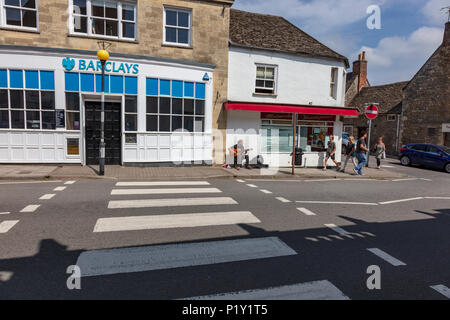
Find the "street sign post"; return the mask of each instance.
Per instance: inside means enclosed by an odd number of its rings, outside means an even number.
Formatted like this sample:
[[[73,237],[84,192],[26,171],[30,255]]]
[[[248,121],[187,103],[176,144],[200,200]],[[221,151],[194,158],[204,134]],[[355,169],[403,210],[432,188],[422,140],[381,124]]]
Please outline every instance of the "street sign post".
[[[370,148],[372,121],[373,120],[377,118],[379,112],[378,103],[369,103],[365,105],[365,114],[366,116],[369,120],[369,125],[368,123],[369,129],[368,136],[367,147],[369,151],[367,153],[367,162],[366,167],[369,167],[370,152]]]

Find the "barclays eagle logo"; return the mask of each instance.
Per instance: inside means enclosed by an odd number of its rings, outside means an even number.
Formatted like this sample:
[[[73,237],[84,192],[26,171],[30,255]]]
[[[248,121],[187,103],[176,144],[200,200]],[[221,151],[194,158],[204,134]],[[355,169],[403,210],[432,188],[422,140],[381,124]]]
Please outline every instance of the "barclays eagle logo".
[[[67,71],[71,71],[75,66],[75,60],[68,57],[67,57],[62,60],[62,65]]]

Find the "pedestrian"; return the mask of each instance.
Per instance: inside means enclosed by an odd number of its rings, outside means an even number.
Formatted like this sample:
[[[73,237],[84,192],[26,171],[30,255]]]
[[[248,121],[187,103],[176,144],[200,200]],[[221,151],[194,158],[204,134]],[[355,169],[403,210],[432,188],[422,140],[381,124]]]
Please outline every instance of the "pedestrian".
[[[377,143],[374,148],[376,160],[377,160],[377,169],[381,169],[381,160],[384,156],[385,155],[386,147],[384,143],[383,142],[383,137],[379,137]]]
[[[346,159],[343,167],[342,172],[345,172],[345,170],[350,159],[352,160],[353,165],[354,169],[357,165],[355,157],[356,153],[356,145],[355,140],[353,136],[349,136],[349,141],[346,147]]]
[[[367,162],[367,158],[366,153],[369,151],[366,143],[367,133],[363,131],[360,135],[360,137],[357,142],[356,151],[356,155],[358,162],[358,163],[357,167],[353,169],[354,173],[361,176],[363,173],[362,169]]]
[[[334,141],[334,137],[331,133],[329,136],[329,140],[327,148],[325,161],[323,170],[326,171],[327,169],[327,163],[329,158],[330,160],[330,157],[337,167],[338,172],[340,169],[340,167],[338,163],[335,159],[336,149],[336,144]]]

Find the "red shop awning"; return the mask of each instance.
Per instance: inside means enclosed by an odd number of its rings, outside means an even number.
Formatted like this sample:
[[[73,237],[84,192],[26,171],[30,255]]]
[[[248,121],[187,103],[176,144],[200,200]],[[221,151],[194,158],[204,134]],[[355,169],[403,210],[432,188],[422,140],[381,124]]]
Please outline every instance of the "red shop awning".
[[[238,110],[257,111],[262,112],[285,113],[311,114],[320,115],[337,115],[355,117],[359,117],[359,112],[357,108],[334,107],[323,106],[301,105],[277,104],[250,103],[244,102],[231,102],[229,101],[224,104],[225,109],[230,110]]]

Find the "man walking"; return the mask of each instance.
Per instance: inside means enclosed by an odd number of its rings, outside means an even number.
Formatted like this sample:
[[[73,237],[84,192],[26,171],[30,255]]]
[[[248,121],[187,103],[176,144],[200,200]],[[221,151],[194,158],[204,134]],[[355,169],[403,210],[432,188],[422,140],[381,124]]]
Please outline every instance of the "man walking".
[[[358,160],[358,165],[357,167],[353,169],[355,173],[356,174],[361,176],[363,174],[362,169],[366,164],[367,162],[367,158],[366,153],[370,150],[368,150],[366,142],[367,134],[366,132],[362,132],[357,142],[356,156]]]
[[[335,159],[336,149],[336,144],[334,141],[334,137],[331,133],[331,135],[329,135],[329,140],[327,148],[326,156],[323,170],[326,171],[327,169],[327,164],[329,158],[330,160],[330,157],[337,167],[338,172],[340,169],[340,167],[338,163]]]

